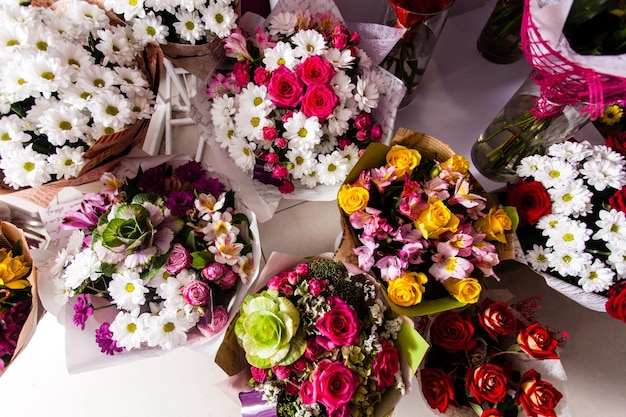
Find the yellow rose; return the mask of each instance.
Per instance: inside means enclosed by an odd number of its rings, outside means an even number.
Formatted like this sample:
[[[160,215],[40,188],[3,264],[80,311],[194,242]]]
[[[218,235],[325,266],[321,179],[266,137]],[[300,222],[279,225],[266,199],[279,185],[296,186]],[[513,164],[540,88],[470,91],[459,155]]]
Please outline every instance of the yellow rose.
[[[457,172],[461,174],[465,174],[470,168],[470,164],[468,160],[464,157],[460,155],[454,155],[444,162],[440,164],[441,168],[451,172]]]
[[[503,209],[499,208],[498,209],[492,208],[485,217],[478,220],[474,223],[474,228],[480,233],[485,233],[488,240],[495,240],[502,243],[506,243],[505,231],[511,230],[512,226],[511,220]]]
[[[30,270],[30,263],[26,262],[23,255],[13,257],[11,250],[7,253],[6,249],[0,249],[0,285],[12,289],[22,289],[30,286],[30,283],[26,279],[22,279]]]
[[[410,175],[413,169],[417,167],[421,160],[421,155],[418,150],[407,148],[401,145],[393,145],[386,155],[387,167],[391,166],[395,166],[395,173],[398,177],[402,177],[405,173]]]
[[[476,303],[479,299],[482,288],[478,280],[471,278],[460,279],[454,278],[448,278],[442,283],[450,295],[460,302],[469,303],[469,304]]]
[[[422,296],[425,290],[423,284],[427,283],[427,278],[424,273],[412,272],[404,272],[401,276],[393,280],[388,281],[388,286],[387,291],[392,302],[400,306],[407,307],[415,305],[422,301]]]
[[[369,200],[369,191],[363,187],[355,186],[343,185],[338,193],[338,201],[341,208],[345,213],[349,215],[355,212],[366,208]]]
[[[436,239],[443,233],[448,231],[455,232],[457,229],[460,222],[459,218],[450,211],[441,200],[436,200],[432,201],[429,201],[429,207],[420,213],[418,217],[414,222],[415,227],[420,231],[425,239]]]

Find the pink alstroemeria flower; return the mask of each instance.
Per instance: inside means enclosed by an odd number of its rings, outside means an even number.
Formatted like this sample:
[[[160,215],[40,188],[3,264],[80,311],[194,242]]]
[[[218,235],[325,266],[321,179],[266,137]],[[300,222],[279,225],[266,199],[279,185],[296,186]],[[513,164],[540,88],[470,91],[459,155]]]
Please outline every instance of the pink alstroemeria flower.
[[[254,30],[253,34],[254,38],[254,42],[260,51],[262,51],[266,49],[275,47],[276,42],[272,41],[270,36],[268,32],[263,28],[258,27]]]
[[[421,198],[420,196],[416,195],[402,196],[399,207],[399,212],[408,218],[412,221],[414,221],[418,218],[421,213],[429,207],[428,203]]]
[[[253,58],[247,48],[247,42],[246,38],[242,33],[238,32],[233,32],[230,36],[224,39],[224,45],[225,55],[232,58],[235,58],[239,61],[250,60],[252,62]]]
[[[381,277],[384,281],[394,280],[402,275],[402,271],[408,267],[408,262],[404,261],[396,256],[389,255],[382,258],[374,264],[380,269]]]
[[[424,262],[422,255],[426,252],[427,245],[427,241],[422,240],[405,243],[398,253],[399,257],[407,262],[411,264],[419,264]]]
[[[386,167],[374,168],[370,170],[370,175],[372,183],[374,183],[380,193],[383,193],[387,186],[397,179],[395,172],[395,166]]]
[[[358,247],[354,248],[353,251],[358,257],[358,265],[362,270],[367,272],[371,270],[374,265],[375,261],[374,254],[375,250],[380,246],[372,237],[365,236],[358,239],[364,244]]]
[[[459,251],[459,250],[446,242],[439,242],[437,245],[437,253],[432,256],[433,265],[430,267],[428,272],[435,277],[438,281],[442,282],[451,277],[462,279],[469,277],[474,268],[473,264],[467,259],[457,256]]]
[[[449,183],[438,177],[436,177],[424,183],[423,187],[424,191],[428,197],[444,201],[448,199],[450,195],[448,190],[449,188]]]
[[[440,242],[444,245],[449,245],[457,250],[458,256],[469,257],[472,253],[472,246],[474,242],[474,238],[470,235],[465,233],[455,233],[452,237],[445,242]]]
[[[358,229],[364,229],[360,236],[369,236],[376,237],[380,239],[385,239],[392,231],[392,227],[386,223],[386,219],[380,217],[381,210],[370,207],[366,207],[364,211],[360,210],[350,215],[350,222],[353,228]]]
[[[458,204],[462,205],[467,208],[474,208],[481,211],[485,209],[486,205],[486,199],[478,194],[470,193],[470,183],[464,178],[460,178],[456,183],[454,193],[447,202],[451,205]]]

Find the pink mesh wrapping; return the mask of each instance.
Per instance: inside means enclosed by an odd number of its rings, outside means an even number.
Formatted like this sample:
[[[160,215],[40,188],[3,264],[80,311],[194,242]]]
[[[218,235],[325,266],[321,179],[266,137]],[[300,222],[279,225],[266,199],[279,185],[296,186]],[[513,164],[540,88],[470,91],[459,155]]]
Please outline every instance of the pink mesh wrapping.
[[[583,67],[566,59],[558,52],[553,49],[541,36],[532,19],[529,4],[531,0],[525,0],[521,32],[522,49],[525,55],[526,59],[535,71],[534,80],[540,86],[541,97],[536,103],[532,113],[536,116],[544,118],[559,113],[562,106],[569,105],[575,105],[584,112],[588,112],[591,121],[602,116],[606,105],[620,101],[626,93],[626,79],[602,73],[590,68]]]

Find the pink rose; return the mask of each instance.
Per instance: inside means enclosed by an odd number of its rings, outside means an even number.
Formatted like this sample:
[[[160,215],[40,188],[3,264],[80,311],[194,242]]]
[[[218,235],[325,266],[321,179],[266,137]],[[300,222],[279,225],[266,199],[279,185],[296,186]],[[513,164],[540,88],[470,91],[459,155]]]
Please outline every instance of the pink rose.
[[[207,314],[201,317],[196,326],[199,330],[205,337],[209,337],[214,335],[218,333],[226,326],[229,317],[228,312],[224,306],[218,306],[213,309],[212,314]]]
[[[371,116],[367,113],[363,112],[358,115],[355,119],[354,123],[356,128],[362,130],[369,130],[372,126],[372,120]]]
[[[326,84],[317,84],[309,87],[302,99],[302,104],[301,111],[308,117],[317,116],[321,122],[322,121],[329,117],[333,112],[339,101],[337,96],[330,85]]]
[[[282,194],[288,194],[292,193],[295,189],[293,183],[287,180],[284,180],[279,187],[279,192]]]
[[[296,66],[296,72],[307,86],[311,86],[317,84],[328,84],[336,73],[331,63],[320,56],[316,55],[306,59],[300,64]]]
[[[305,381],[300,385],[299,395],[302,400],[303,403],[309,405],[315,403],[315,400],[313,396],[314,394],[313,389],[314,391],[313,383],[310,381]]]
[[[268,93],[274,105],[281,107],[295,107],[301,102],[303,93],[303,87],[302,83],[295,72],[293,72],[283,65],[282,65],[272,72],[270,81],[268,85]]]
[[[376,356],[373,367],[373,373],[377,380],[377,389],[381,389],[393,386],[395,381],[395,375],[399,369],[399,358],[398,349],[386,340],[382,340],[381,343],[382,349]]]
[[[266,160],[269,164],[274,165],[279,161],[279,156],[275,153],[271,152],[271,153],[266,154]]]
[[[190,266],[192,261],[191,255],[187,249],[179,243],[175,243],[169,256],[167,262],[166,260],[165,268],[168,273],[173,275]]]
[[[357,139],[360,141],[362,141],[368,138],[368,132],[365,130],[358,130],[357,133]]]
[[[233,73],[235,78],[235,83],[239,88],[245,87],[249,83],[250,79],[249,71],[250,67],[249,61],[243,62],[237,61],[234,65],[233,69]]]
[[[313,382],[313,398],[318,402],[322,404],[331,412],[336,409],[340,408],[349,402],[355,394],[360,384],[359,378],[348,368],[340,362],[334,362],[328,359],[321,360],[317,367],[313,372],[311,377]]]
[[[253,378],[255,382],[261,383],[264,382],[267,377],[269,373],[268,369],[255,367],[256,366],[251,366],[250,370]]]
[[[237,280],[238,276],[233,270],[229,269],[228,269],[218,283],[221,289],[227,290],[232,288],[235,284]]]
[[[343,25],[340,25],[335,27],[333,31],[331,40],[332,46],[338,49],[343,49],[347,47],[350,36],[349,30]]]
[[[320,354],[326,350],[318,343],[317,344],[316,337],[309,338],[307,341],[306,349],[304,353],[304,357],[310,361],[315,361]]]
[[[262,128],[263,138],[264,140],[273,141],[277,138],[277,130],[275,127],[271,126],[265,126]]]
[[[308,264],[304,263],[300,263],[294,267],[294,272],[298,274],[299,276],[303,277],[307,277],[309,273],[309,269]]]
[[[202,276],[206,279],[210,281],[218,281],[225,273],[227,269],[224,265],[217,262],[213,262],[203,268],[202,272]]]
[[[290,369],[295,372],[300,372],[306,369],[308,362],[306,358],[302,357],[295,362],[291,365],[290,364]]]
[[[328,339],[332,343],[338,346],[349,346],[359,343],[359,322],[357,314],[355,310],[341,299],[337,297],[332,296],[327,299],[330,306],[330,310],[317,320],[317,326],[322,335]]]
[[[203,281],[198,280],[194,280],[189,283],[183,287],[182,292],[183,297],[188,304],[195,306],[202,306],[206,304],[209,300],[211,296],[211,290],[208,284]]]
[[[357,45],[361,42],[361,38],[358,32],[354,32],[350,35],[350,39],[349,43],[352,45]]]
[[[280,137],[276,139],[275,144],[279,149],[282,149],[286,148],[287,144],[286,138]]]
[[[282,379],[288,379],[291,374],[291,370],[290,367],[286,366],[279,365],[277,366],[272,367],[272,371],[277,378]]]
[[[339,408],[331,410],[328,414],[328,417],[351,417],[352,415],[350,411],[350,409],[347,404]]]
[[[309,294],[315,297],[320,295],[325,291],[327,282],[322,279],[314,278],[309,281]]]
[[[253,77],[255,84],[267,86],[268,85],[271,78],[271,73],[264,68],[262,67],[257,67],[254,72],[254,77]]]
[[[370,131],[370,134],[372,141],[377,142],[381,141],[382,133],[382,129],[380,125],[373,125]]]
[[[271,173],[272,178],[282,179],[283,178],[287,178],[289,175],[288,169],[281,165],[275,165],[272,169],[272,175]]]
[[[291,378],[285,385],[285,392],[289,395],[294,397],[297,393],[298,395],[299,390],[298,386],[299,382],[296,378]]]

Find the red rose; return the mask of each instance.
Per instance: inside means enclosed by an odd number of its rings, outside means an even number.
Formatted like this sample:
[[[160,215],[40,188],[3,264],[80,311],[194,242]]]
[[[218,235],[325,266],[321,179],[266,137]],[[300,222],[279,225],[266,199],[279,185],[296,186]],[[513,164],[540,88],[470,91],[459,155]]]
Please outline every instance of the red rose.
[[[395,379],[395,375],[399,369],[399,357],[398,350],[392,344],[385,340],[381,340],[382,350],[376,355],[372,371],[377,380],[376,387],[380,390],[394,385]]]
[[[431,331],[432,335],[432,343],[441,347],[450,353],[465,350],[473,350],[476,346],[476,341],[474,338],[474,328],[470,321],[459,314],[454,312],[444,312],[436,317],[433,323]]]
[[[491,409],[483,410],[483,411],[480,417],[505,417],[505,413],[495,408],[493,408]]]
[[[497,365],[489,363],[485,363],[474,369],[468,369],[467,376],[465,383],[467,388],[479,403],[487,402],[495,404],[504,400],[509,389],[508,380],[503,368]]]
[[[281,65],[272,72],[268,87],[268,93],[274,105],[280,107],[296,107],[301,101],[303,93],[303,86],[296,73],[293,72],[283,65]]]
[[[506,205],[512,206],[516,208],[520,219],[520,226],[529,225],[533,226],[542,217],[551,213],[551,202],[549,194],[543,185],[536,181],[529,181],[521,180],[514,184],[507,184]]]
[[[626,134],[620,133],[621,134],[609,135],[605,139],[605,145],[609,147],[623,155],[626,156]]]
[[[533,369],[522,375],[520,382],[518,384],[515,397],[515,403],[522,406],[528,417],[535,417],[539,416],[552,417],[556,417],[555,409],[563,395],[548,382],[541,380],[541,375]]]
[[[305,84],[309,86],[317,84],[328,84],[336,73],[332,64],[320,56],[316,55],[306,59],[300,64],[296,66],[296,72]]]
[[[518,334],[517,341],[521,349],[537,360],[550,359],[558,359],[559,357],[555,350],[558,345],[558,340],[554,338],[553,333],[545,329],[539,323],[534,323],[527,327],[520,330]]]
[[[478,319],[481,327],[494,339],[501,335],[507,335],[515,332],[517,327],[517,321],[513,313],[507,304],[487,299],[479,306]]]
[[[619,211],[626,213],[626,188],[622,188],[614,193],[609,199],[610,207]]]
[[[326,84],[316,84],[308,88],[305,94],[302,98],[302,104],[301,111],[308,117],[316,116],[321,121],[327,119],[333,112],[339,101],[337,96],[330,85]]]
[[[619,320],[626,322],[626,280],[612,286],[609,290],[609,298],[606,304],[606,309],[608,314],[612,317]]]
[[[436,368],[425,368],[420,371],[421,388],[424,396],[428,404],[432,409],[436,409],[442,413],[446,412],[449,404],[454,398],[454,390],[450,378],[442,369]]]

